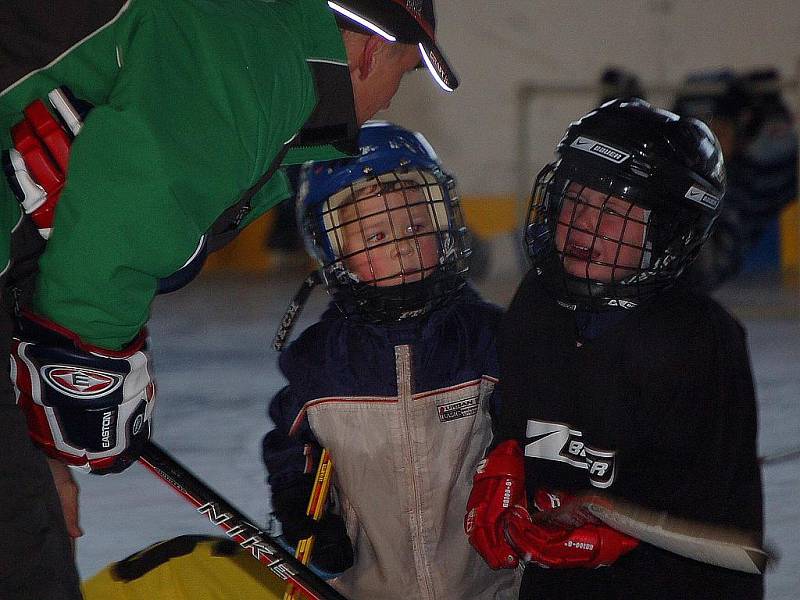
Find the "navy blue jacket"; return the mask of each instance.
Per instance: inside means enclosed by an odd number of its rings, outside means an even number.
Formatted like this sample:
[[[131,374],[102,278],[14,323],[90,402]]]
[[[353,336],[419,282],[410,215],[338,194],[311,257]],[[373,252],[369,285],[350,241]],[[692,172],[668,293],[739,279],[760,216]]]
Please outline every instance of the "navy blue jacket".
[[[469,544],[462,526],[473,475],[492,437],[491,423],[499,402],[495,386],[499,378],[495,341],[501,310],[481,300],[473,290],[465,289],[459,296],[422,317],[389,324],[375,325],[344,317],[335,306],[288,347],[279,364],[289,383],[272,401],[268,411],[276,427],[264,439],[264,456],[273,497],[299,497],[295,492],[315,469],[321,446],[329,449],[333,463],[335,496],[356,558],[355,563],[335,580],[335,586],[349,599],[412,600],[430,598],[473,598],[477,600],[497,600],[515,596],[518,585],[513,572],[498,573],[491,570]]]
[[[318,443],[305,417],[304,404],[325,397],[390,396],[398,394],[394,347],[399,344],[413,345],[414,393],[438,389],[487,376],[497,379],[499,374],[495,337],[502,312],[500,308],[482,300],[474,289],[468,287],[453,301],[421,318],[386,324],[372,324],[345,317],[332,301],[319,321],[304,331],[280,356],[279,366],[289,382],[270,402],[268,412],[275,429],[264,437],[263,456],[268,472],[268,482],[273,489],[292,484],[318,460]],[[493,415],[499,405],[499,390],[494,389],[490,410]],[[311,455],[307,445],[314,449]]]

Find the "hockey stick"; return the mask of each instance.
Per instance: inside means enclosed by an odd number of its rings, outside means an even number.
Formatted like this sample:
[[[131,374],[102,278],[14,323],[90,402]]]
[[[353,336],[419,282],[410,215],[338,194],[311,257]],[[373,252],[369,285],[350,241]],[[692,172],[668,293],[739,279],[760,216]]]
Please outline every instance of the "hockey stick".
[[[306,511],[307,516],[311,517],[314,521],[319,521],[322,517],[330,486],[333,466],[328,449],[323,449],[321,455]],[[307,538],[299,540],[295,556],[303,565],[307,565],[310,561],[315,539],[313,534]],[[289,582],[284,595],[284,600],[294,600],[296,588],[293,584]]]
[[[618,500],[614,500],[601,496],[586,496],[581,499],[581,504],[592,515],[610,527],[655,546],[691,559],[725,568],[753,574],[763,574],[769,559],[768,554],[760,548],[754,536],[732,528],[710,525],[674,516]]]
[[[322,282],[322,277],[318,271],[314,271],[308,275],[287,307],[285,313],[280,322],[272,343],[273,347],[276,351],[281,351],[285,345],[288,337],[293,329],[295,322],[299,317],[314,287]]]
[[[621,500],[598,494],[585,494],[577,497],[557,510],[537,513],[533,518],[545,522],[551,522],[569,528],[574,528],[589,522],[601,522],[621,532],[657,547],[693,560],[725,568],[753,574],[763,574],[770,558],[768,554],[758,546],[757,536],[732,528],[710,525],[674,516],[665,512],[649,509]],[[510,544],[514,547],[507,528],[505,532]]]
[[[139,458],[140,463],[169,485],[195,507],[198,513],[206,515],[213,524],[222,527],[228,536],[249,552],[256,559],[267,566],[273,574],[282,580],[291,582],[310,600],[348,600],[286,551],[272,538],[216,492],[202,482],[185,467],[152,441],[146,444]]]

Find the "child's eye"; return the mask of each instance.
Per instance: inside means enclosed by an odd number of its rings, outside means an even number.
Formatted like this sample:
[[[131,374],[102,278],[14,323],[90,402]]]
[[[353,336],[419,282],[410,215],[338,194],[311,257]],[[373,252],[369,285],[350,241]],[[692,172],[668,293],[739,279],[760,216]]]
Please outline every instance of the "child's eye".
[[[417,234],[421,232],[425,229],[425,224],[421,223],[414,224],[410,224],[406,229],[406,233],[411,234]]]
[[[603,212],[611,215],[623,217],[627,216],[627,212],[628,212],[626,207],[621,207],[613,205],[606,204],[603,208]]]
[[[381,231],[377,231],[366,237],[367,243],[377,243],[385,240],[386,236],[385,232]]]

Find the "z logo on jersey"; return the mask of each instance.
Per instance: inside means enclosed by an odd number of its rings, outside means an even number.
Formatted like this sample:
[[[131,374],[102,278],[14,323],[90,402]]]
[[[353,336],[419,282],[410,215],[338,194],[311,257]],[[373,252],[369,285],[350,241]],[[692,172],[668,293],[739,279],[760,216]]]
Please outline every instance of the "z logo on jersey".
[[[582,439],[582,432],[570,429],[566,424],[527,420],[526,439],[530,441],[525,445],[524,454],[528,457],[565,462],[576,468],[588,469],[589,481],[594,487],[607,488],[612,485],[615,475],[615,451],[605,451],[590,447]]]

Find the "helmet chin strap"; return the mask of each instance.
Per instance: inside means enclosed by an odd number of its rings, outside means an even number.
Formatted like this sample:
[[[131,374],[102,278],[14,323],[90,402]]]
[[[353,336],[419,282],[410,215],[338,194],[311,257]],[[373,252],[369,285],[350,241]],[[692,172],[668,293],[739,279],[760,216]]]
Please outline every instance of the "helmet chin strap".
[[[379,287],[365,284],[352,288],[344,288],[337,291],[333,299],[342,312],[349,318],[375,323],[384,323],[397,322],[423,316],[439,306],[465,285],[465,280],[459,276],[450,276],[440,273],[434,273],[419,281],[392,286]]]
[[[598,282],[584,277],[578,277],[570,275],[563,270],[556,255],[551,255],[534,267],[537,273],[542,279],[545,287],[557,303],[564,308],[573,311],[603,312],[613,310],[630,310],[641,304],[634,294],[626,293],[626,279],[615,284]],[[638,277],[634,274],[631,279]]]
[[[380,287],[364,285],[361,290],[362,294],[349,288],[343,289],[336,293],[334,300],[341,311],[349,318],[356,318],[371,322],[397,322],[422,316],[438,306],[446,295],[431,292],[439,287],[451,285],[458,291],[467,283],[461,278],[456,282],[444,280],[434,274],[419,281],[395,286]],[[273,339],[272,346],[277,351],[282,351],[286,345],[293,328],[314,288],[323,282],[323,275],[320,270],[315,270],[306,277],[293,298],[288,305]]]

